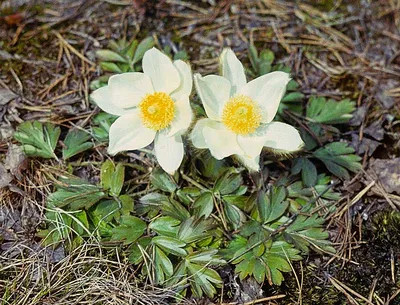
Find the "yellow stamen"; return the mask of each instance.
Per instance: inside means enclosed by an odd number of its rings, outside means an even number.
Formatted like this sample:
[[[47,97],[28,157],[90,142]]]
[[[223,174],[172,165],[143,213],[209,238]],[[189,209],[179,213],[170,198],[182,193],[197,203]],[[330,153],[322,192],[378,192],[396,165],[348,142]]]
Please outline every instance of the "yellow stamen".
[[[156,92],[151,94],[147,94],[140,103],[139,105],[141,116],[143,123],[146,127],[157,131],[166,128],[171,123],[174,118],[175,114],[175,106],[174,102],[171,97],[167,94],[163,92]]]
[[[257,103],[247,96],[242,95],[238,95],[231,98],[226,104],[223,110],[222,121],[225,126],[236,134],[245,135],[252,133],[258,128],[261,122],[261,110]]]

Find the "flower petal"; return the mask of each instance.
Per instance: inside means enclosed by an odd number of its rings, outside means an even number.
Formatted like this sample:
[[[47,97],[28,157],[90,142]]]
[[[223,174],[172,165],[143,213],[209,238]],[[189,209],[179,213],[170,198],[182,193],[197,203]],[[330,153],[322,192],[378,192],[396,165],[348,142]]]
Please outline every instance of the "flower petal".
[[[170,128],[166,131],[166,135],[168,136],[172,136],[178,133],[179,132],[183,132],[183,133],[187,130],[191,123],[193,118],[193,113],[190,104],[188,96],[184,97],[183,95],[182,98],[179,100],[175,102],[175,115],[174,119],[171,123]]]
[[[260,161],[260,157],[259,155],[254,158],[249,157],[244,155],[235,155],[235,156],[242,165],[246,167],[249,171],[259,171],[260,169],[259,163]]]
[[[177,69],[173,64],[169,57],[157,49],[153,47],[153,48],[145,52],[142,64],[144,73],[150,77],[155,91],[160,92],[164,92],[168,94],[172,93],[176,89],[180,86],[181,80],[180,75]]]
[[[264,144],[266,140],[266,136],[264,135],[257,135],[243,136],[239,135],[237,138],[238,143],[241,148],[244,152],[246,156],[250,158],[254,158],[257,156],[259,156],[263,148]]]
[[[147,146],[152,143],[155,137],[156,132],[154,130],[146,128],[143,124],[140,118],[139,110],[134,110],[130,113],[124,115],[119,118],[111,125],[109,133],[109,142],[108,153],[114,155],[117,153],[122,151],[139,149]]]
[[[146,94],[153,93],[154,91],[152,83],[150,77],[143,73],[135,72],[130,72],[128,73],[119,74],[111,76],[108,82],[110,92],[113,98],[114,103],[121,108],[129,108],[137,106]]]
[[[179,99],[185,96],[187,96],[187,97],[191,94],[193,82],[192,74],[190,65],[181,60],[177,60],[173,63],[174,65],[178,71],[180,76],[180,85],[172,94],[173,98]]]
[[[243,66],[242,64],[236,56],[234,52],[229,48],[225,48],[220,56],[220,63],[222,70],[222,76],[229,80],[232,86],[230,95],[232,96],[241,88],[246,84],[246,78]]]
[[[237,143],[237,135],[230,131],[225,128],[222,123],[218,123],[218,125],[214,126],[206,125],[203,129],[203,133],[205,141],[213,157],[219,160],[232,155],[236,154],[240,155],[244,153]]]
[[[229,81],[225,78],[221,76],[214,75],[210,75],[203,77],[199,74],[195,74],[194,79],[195,84],[197,92],[202,102],[208,117],[214,120],[220,120],[221,118],[223,107],[230,97],[231,85]]]
[[[275,116],[279,106],[279,104],[285,92],[287,83],[290,81],[290,77],[288,73],[277,71],[259,77],[251,81],[239,90],[240,94],[242,94],[250,97],[258,103],[262,107],[263,111],[263,117],[262,121],[265,123],[271,122]]]
[[[91,95],[91,97],[98,107],[102,109],[104,111],[111,114],[120,116],[124,114],[128,113],[132,110],[126,110],[122,108],[118,105],[116,103],[116,99],[112,96],[110,91],[109,86],[104,86],[94,91]]]
[[[155,154],[158,162],[163,169],[165,171],[170,174],[173,174],[179,167],[183,159],[184,149],[181,135],[177,135],[170,137],[167,136],[161,132],[157,134],[155,141]]]
[[[207,144],[204,137],[203,132],[204,127],[208,125],[213,126],[218,126],[219,122],[206,118],[204,118],[197,121],[195,126],[194,127],[190,136],[193,145],[197,148],[208,148]]]
[[[300,150],[304,146],[304,142],[303,142],[297,129],[290,125],[284,123],[278,122],[273,122],[266,125],[265,135],[266,139],[264,146],[272,149],[279,153],[287,153],[294,152]]]

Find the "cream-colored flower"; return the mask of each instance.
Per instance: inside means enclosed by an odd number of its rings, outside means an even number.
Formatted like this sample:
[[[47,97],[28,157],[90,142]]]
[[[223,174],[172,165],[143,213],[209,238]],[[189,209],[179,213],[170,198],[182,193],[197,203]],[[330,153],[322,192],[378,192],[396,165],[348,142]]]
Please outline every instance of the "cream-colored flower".
[[[110,77],[108,85],[99,89],[92,93],[91,97],[100,108],[106,112],[120,116],[110,127],[108,152],[113,155],[122,151],[144,148],[154,141],[154,149],[157,160],[162,168],[169,173],[175,172],[179,167],[183,159],[184,149],[181,136],[188,128],[192,119],[192,112],[189,101],[189,96],[192,89],[192,73],[189,65],[180,60],[172,62],[166,55],[153,47],[145,53],[143,59],[143,73],[136,72],[119,74]]]
[[[297,130],[288,124],[272,121],[275,116],[287,85],[290,80],[289,74],[282,72],[273,72],[259,77],[247,83],[244,68],[231,49],[224,49],[220,57],[220,65],[222,72],[222,76],[210,75],[203,77],[199,74],[194,75],[195,85],[208,117],[200,120],[196,124],[191,135],[193,145],[198,148],[207,148],[216,159],[222,159],[229,156],[234,155],[247,167],[251,170],[259,170],[259,157],[264,146],[280,153],[289,153],[299,150],[304,144]]]

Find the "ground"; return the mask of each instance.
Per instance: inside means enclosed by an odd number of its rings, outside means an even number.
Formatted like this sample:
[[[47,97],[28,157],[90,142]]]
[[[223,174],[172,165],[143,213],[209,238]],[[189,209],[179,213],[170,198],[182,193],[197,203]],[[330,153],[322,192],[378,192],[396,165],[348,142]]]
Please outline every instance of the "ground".
[[[259,285],[249,280],[239,283],[226,269],[226,294],[215,300],[200,300],[204,303],[216,302],[254,302],[262,304],[352,304],[400,304],[400,196],[400,4],[399,0],[319,1],[228,0],[214,1],[72,0],[7,0],[0,3],[0,207],[0,296],[15,294],[13,304],[71,304],[79,298],[83,280],[95,300],[101,302],[101,294],[109,288],[116,305],[140,300],[142,304],[167,304],[172,292],[152,287],[136,287],[129,276],[136,271],[110,247],[102,259],[97,256],[99,246],[89,245],[67,254],[61,249],[54,251],[42,248],[36,233],[42,223],[46,197],[52,190],[53,177],[60,170],[68,170],[67,165],[56,161],[24,160],[15,145],[12,134],[18,124],[32,119],[61,125],[63,134],[72,126],[86,127],[99,110],[89,101],[90,83],[102,74],[94,51],[106,46],[112,40],[154,37],[159,48],[169,47],[173,53],[183,50],[187,52],[194,70],[203,74],[216,72],[218,64],[217,57],[223,47],[230,46],[245,63],[249,43],[273,50],[278,61],[292,68],[292,76],[301,85],[299,90],[307,97],[316,94],[338,100],[348,98],[356,101],[357,109],[351,122],[342,132],[343,140],[349,141],[362,158],[363,169],[349,180],[343,181],[335,186],[342,198],[336,203],[337,210],[327,220],[327,227],[337,252],[335,256],[313,253],[293,266],[295,272],[286,274],[283,286]],[[104,160],[101,146],[74,172],[91,181],[98,180],[98,172],[94,164]],[[44,285],[53,290],[44,300],[34,292]],[[88,263],[97,266],[88,273],[84,273]],[[63,293],[66,286],[70,289],[68,294]]]

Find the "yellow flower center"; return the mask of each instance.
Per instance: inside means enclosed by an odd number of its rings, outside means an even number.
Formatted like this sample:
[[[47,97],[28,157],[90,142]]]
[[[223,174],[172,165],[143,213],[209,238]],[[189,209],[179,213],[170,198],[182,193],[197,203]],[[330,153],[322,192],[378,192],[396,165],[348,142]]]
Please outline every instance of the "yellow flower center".
[[[226,104],[223,110],[222,121],[225,126],[236,134],[245,135],[252,133],[258,128],[261,122],[261,110],[257,103],[247,96],[242,95],[238,95],[231,98]]]
[[[140,103],[139,107],[143,123],[146,127],[157,131],[165,128],[171,123],[174,118],[175,114],[175,106],[174,102],[171,97],[167,94],[163,92],[156,92],[151,94],[147,94]]]

